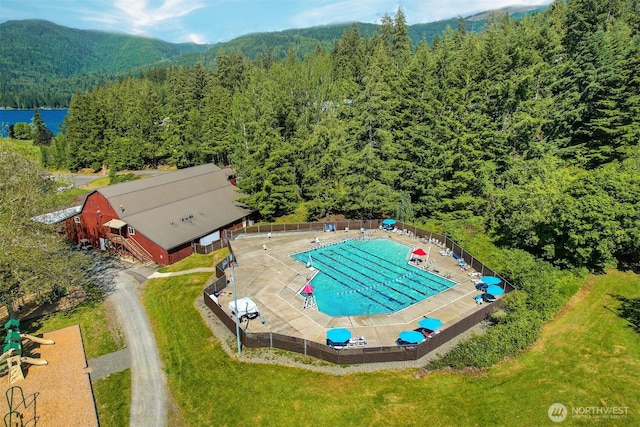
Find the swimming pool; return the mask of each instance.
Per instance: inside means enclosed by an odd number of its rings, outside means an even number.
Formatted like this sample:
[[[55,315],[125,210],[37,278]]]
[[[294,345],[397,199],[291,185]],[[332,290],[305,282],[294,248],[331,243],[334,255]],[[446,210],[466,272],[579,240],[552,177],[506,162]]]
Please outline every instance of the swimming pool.
[[[383,238],[376,239],[353,239],[291,255],[297,260],[307,265],[311,263],[319,272],[313,279],[314,293],[319,310],[331,316],[344,316],[393,313],[432,296],[455,285],[453,281],[407,264],[407,261],[412,248],[392,240]]]

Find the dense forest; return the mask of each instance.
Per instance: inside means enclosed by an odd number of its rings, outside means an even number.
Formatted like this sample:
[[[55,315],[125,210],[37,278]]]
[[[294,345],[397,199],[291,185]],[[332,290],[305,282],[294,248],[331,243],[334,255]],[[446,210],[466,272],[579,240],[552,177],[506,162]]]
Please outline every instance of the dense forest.
[[[206,65],[214,65],[219,49],[228,52],[240,52],[245,58],[255,59],[267,54],[276,59],[285,58],[292,50],[297,57],[302,58],[315,50],[318,44],[328,50],[332,49],[335,40],[340,39],[343,33],[351,24],[335,24],[299,29],[293,29],[275,32],[248,34],[226,42],[214,44],[209,50],[194,61],[194,54],[187,54],[173,62],[179,62],[183,65],[192,64],[199,61]],[[414,46],[418,45],[422,40],[431,43],[442,35],[448,27],[457,27],[460,20],[464,23],[466,30],[472,32],[480,32],[491,15],[509,13],[511,19],[517,20],[532,13],[544,11],[547,6],[521,6],[511,7],[479,13],[467,17],[453,18],[433,22],[410,25],[406,28],[408,36]],[[379,24],[357,23],[359,32],[363,36],[372,36],[380,28]]]
[[[291,50],[300,60],[320,45],[329,50],[350,24],[338,24],[266,33],[247,34],[229,41],[208,45],[199,45],[192,43],[170,43],[146,37],[70,28],[42,20],[5,21],[0,26],[1,41],[0,50],[0,106],[9,108],[68,107],[71,97],[77,90],[84,91],[114,80],[119,76],[136,75],[141,71],[153,66],[185,65],[190,66],[200,63],[207,67],[215,67],[219,50],[241,53],[244,58],[252,59],[267,57],[271,60],[278,60],[286,57]],[[423,40],[431,41],[443,33],[447,26],[457,26],[458,18],[409,26],[408,33],[414,45]],[[479,31],[493,11],[473,15],[463,19],[468,31]],[[502,11],[510,13],[514,20],[545,7],[509,7]],[[379,26],[375,24],[358,24],[361,33],[373,35]]]
[[[205,52],[209,47],[190,43],[174,44],[151,38],[69,28],[41,20],[8,21],[0,25],[2,40],[0,47],[0,98],[0,106],[18,108],[51,107],[67,107],[70,98],[76,90],[85,90],[112,80],[118,75],[129,73],[142,67],[172,59],[191,52]]]
[[[480,33],[469,32],[462,21],[429,44],[412,45],[403,11],[383,18],[381,27],[372,36],[361,34],[357,25],[350,26],[330,50],[319,46],[302,60],[292,52],[280,61],[266,54],[251,61],[238,53],[218,53],[215,70],[201,64],[150,69],[138,78],[127,77],[73,97],[63,133],[42,150],[47,165],[75,170],[83,168],[137,169],[167,164],[182,168],[209,162],[235,167],[247,204],[269,219],[286,215],[303,205],[309,220],[340,213],[352,218],[393,216],[410,221],[428,218],[466,219],[478,224],[506,247],[520,248],[562,267],[585,267],[598,271],[613,265],[638,263],[640,254],[640,14],[638,0],[556,0],[545,12],[514,21],[507,15],[492,18]]]

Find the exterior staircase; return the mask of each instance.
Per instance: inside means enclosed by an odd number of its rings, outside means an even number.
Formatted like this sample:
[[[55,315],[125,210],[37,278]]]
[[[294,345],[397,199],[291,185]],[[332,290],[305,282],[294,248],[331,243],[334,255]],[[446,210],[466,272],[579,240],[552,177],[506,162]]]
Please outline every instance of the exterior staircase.
[[[130,238],[125,238],[118,234],[108,233],[107,236],[108,240],[112,242],[117,248],[117,244],[123,247],[136,259],[140,262],[147,265],[154,263],[153,259],[150,253],[136,241]]]

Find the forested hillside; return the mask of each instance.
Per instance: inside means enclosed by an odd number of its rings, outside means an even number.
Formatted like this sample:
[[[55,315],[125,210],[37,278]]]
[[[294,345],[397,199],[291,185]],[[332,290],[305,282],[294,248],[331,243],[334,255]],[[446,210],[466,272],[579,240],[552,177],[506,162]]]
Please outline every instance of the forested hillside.
[[[194,44],[171,44],[161,40],[95,31],[72,29],[41,20],[24,20],[22,21],[10,21],[0,24],[1,41],[0,48],[0,106],[30,108],[35,106],[58,107],[66,107],[72,94],[77,90],[83,90],[105,82],[117,75],[138,69],[140,67],[168,60],[189,52],[203,52],[207,47]]]
[[[331,50],[335,43],[352,24],[336,24],[300,29],[294,29],[268,33],[248,34],[223,43],[214,44],[207,53],[197,58],[193,55],[187,55],[176,61],[184,65],[193,65],[198,62],[215,66],[215,60],[220,49],[227,53],[238,52],[248,59],[261,60],[278,60],[286,57],[291,50],[298,58],[303,58],[308,54],[313,52],[319,45],[326,50]],[[508,12],[512,19],[517,20],[527,15],[545,10],[547,6],[531,6],[529,7],[507,7],[501,10],[489,11],[463,18],[454,18],[427,23],[415,24],[407,27],[407,33],[414,47],[424,40],[429,43],[441,36],[449,28],[456,28],[463,23],[467,31],[476,32],[481,31],[492,15],[503,15]],[[372,36],[380,29],[380,25],[365,23],[356,23],[361,36]]]
[[[468,32],[463,26],[447,32],[432,44],[422,43],[413,48],[401,9],[372,36],[363,36],[355,25],[349,28],[330,50],[319,47],[303,60],[293,54],[282,60],[250,61],[238,54],[219,54],[216,70],[201,66],[151,69],[142,78],[128,78],[73,97],[64,134],[43,150],[48,165],[75,169],[106,166],[117,170],[169,164],[184,167],[210,162],[236,167],[240,189],[250,195],[246,202],[268,219],[288,214],[303,203],[310,219],[341,213],[356,219],[392,215],[405,220],[432,218],[473,220],[505,245],[520,248],[563,267],[586,267],[598,271],[616,263],[628,265],[639,262],[640,228],[640,12],[634,0],[571,0],[554,2],[545,12],[514,22],[507,15],[493,18],[482,33]]]
[[[244,35],[228,42],[218,43],[211,46],[188,43],[174,44],[144,37],[74,29],[65,27],[44,20],[26,20],[22,21],[10,21],[0,24],[0,76],[0,107],[21,108],[48,107],[67,107],[72,94],[79,90],[84,91],[127,74],[135,74],[152,66],[187,65],[192,66],[198,63],[215,68],[217,55],[221,50],[229,54],[240,53],[245,58],[265,62],[285,58],[291,50],[298,58],[303,58],[319,45],[329,50],[351,24],[331,25],[267,33],[259,33]],[[442,34],[448,26],[458,27],[458,18],[410,26],[408,33],[415,46],[422,40],[432,41],[434,37]],[[491,11],[465,18],[468,30],[475,31],[482,29]],[[506,8],[498,13],[511,13],[514,19],[545,9],[540,7]],[[379,26],[359,23],[359,29],[362,35],[373,35]]]

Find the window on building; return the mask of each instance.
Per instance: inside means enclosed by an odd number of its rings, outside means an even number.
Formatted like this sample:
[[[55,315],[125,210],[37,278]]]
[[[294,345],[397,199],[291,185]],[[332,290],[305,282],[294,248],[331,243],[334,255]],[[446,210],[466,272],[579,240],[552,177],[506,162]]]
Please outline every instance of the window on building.
[[[133,227],[129,226],[128,227],[128,234],[131,235],[135,235],[135,229]]]
[[[76,223],[80,223],[80,217],[78,216],[74,216],[74,222]]]

